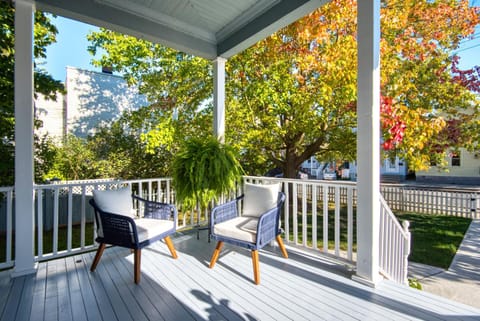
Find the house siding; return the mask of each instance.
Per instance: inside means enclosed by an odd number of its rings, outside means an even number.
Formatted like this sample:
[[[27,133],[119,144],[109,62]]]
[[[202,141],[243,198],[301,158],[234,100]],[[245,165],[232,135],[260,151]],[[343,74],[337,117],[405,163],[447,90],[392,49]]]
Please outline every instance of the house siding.
[[[66,67],[65,95],[57,94],[57,101],[49,100],[41,95],[35,100],[37,118],[43,122],[43,127],[38,130],[38,134],[46,134],[60,141],[66,133],[81,137],[93,134],[98,127],[109,124],[120,117],[123,112],[137,110],[142,107],[148,105],[148,101],[144,95],[139,94],[137,86],[129,86],[122,77],[106,73],[84,70],[72,67]]]
[[[464,149],[460,149],[460,166],[451,166],[451,157],[447,157],[448,165],[445,169],[440,168],[436,166],[432,166],[428,171],[416,171],[416,178],[418,182],[433,182],[446,183],[463,184],[480,185],[480,153],[470,152]]]

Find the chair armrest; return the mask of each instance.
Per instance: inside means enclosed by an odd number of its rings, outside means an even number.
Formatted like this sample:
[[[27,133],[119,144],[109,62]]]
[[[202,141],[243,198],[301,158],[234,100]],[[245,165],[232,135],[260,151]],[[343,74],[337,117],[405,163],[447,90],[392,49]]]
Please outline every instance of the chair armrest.
[[[278,199],[277,206],[269,210],[260,216],[257,227],[257,246],[261,248],[262,247],[274,239],[278,235],[282,232],[279,227],[280,216],[280,212],[284,203],[285,199],[285,193],[279,193],[279,197]]]
[[[243,197],[243,195],[233,200],[223,204],[215,206],[212,210],[210,216],[210,226],[212,229],[214,225],[234,218],[238,216],[237,204]]]
[[[166,220],[173,220],[175,223],[175,228],[177,222],[178,216],[178,212],[175,205],[153,201],[150,201],[142,198],[132,194],[133,201],[137,201],[137,208],[143,208],[143,217],[146,218]],[[142,203],[142,205],[139,204]]]
[[[257,237],[256,242],[259,248],[263,247],[265,245],[274,239],[279,233],[278,227],[279,213],[279,209],[280,208],[276,207],[269,210],[260,216],[257,227]]]

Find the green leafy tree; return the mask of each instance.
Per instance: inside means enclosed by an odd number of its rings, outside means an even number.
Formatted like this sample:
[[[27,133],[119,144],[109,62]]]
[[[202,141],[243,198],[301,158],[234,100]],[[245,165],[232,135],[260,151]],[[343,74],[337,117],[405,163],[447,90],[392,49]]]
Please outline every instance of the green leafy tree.
[[[14,18],[14,8],[11,2],[0,1],[0,153],[2,156],[0,160],[0,186],[13,185],[14,179],[14,128],[15,124],[14,117]],[[57,29],[51,22],[48,16],[41,12],[36,11],[34,18],[34,53],[35,59],[39,59],[46,58],[46,47],[50,44],[54,43],[56,39]],[[63,90],[63,86],[60,82],[53,79],[47,72],[36,65],[34,75],[35,92],[40,93],[51,99],[56,99],[56,94],[58,90]],[[48,154],[51,160],[51,151],[42,150],[36,152],[37,168],[42,168],[41,172],[47,170],[43,167],[51,163],[46,159],[41,159]],[[52,148],[51,144],[47,144],[44,138],[36,137],[36,146],[41,146],[44,148]]]
[[[286,177],[294,177],[301,163],[314,155],[321,159],[352,159],[356,157],[357,38],[356,19],[356,0],[333,0],[316,11],[230,59],[227,64],[227,141],[240,151],[242,165],[248,174],[261,174],[273,166],[282,168]],[[453,54],[462,39],[468,39],[479,21],[478,11],[468,7],[468,1],[446,0],[399,1],[387,0],[382,3],[381,72],[383,145],[386,157],[399,156],[407,160],[413,169],[425,168],[433,161],[441,158],[447,148],[467,147],[474,148],[478,138],[478,69],[463,71],[458,69],[458,58]],[[137,39],[102,30],[89,36],[93,53],[100,47],[107,53],[96,63],[100,65],[111,65],[131,82],[138,82],[154,106],[162,110],[162,118],[176,111],[182,120],[174,122],[176,136],[185,138],[199,134],[202,129],[206,132],[206,123],[188,126],[202,106],[212,95],[210,62]],[[155,131],[147,138],[155,146]]]

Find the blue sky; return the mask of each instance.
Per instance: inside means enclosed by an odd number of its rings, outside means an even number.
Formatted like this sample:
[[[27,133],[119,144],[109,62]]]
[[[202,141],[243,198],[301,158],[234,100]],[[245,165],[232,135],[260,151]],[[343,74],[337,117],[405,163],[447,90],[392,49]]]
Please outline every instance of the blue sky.
[[[59,30],[57,37],[57,42],[47,48],[47,59],[41,67],[46,69],[55,79],[65,81],[66,66],[70,66],[90,70],[95,70],[99,71],[99,68],[93,67],[90,63],[92,56],[87,52],[88,42],[85,36],[91,31],[98,30],[97,27],[85,24],[72,20],[61,17],[58,17],[52,20]],[[480,65],[480,26],[478,26],[475,33],[475,39],[464,41],[461,47],[457,52],[461,57],[460,68],[465,69],[470,68],[476,65]],[[472,3],[480,5],[480,0],[472,0]]]

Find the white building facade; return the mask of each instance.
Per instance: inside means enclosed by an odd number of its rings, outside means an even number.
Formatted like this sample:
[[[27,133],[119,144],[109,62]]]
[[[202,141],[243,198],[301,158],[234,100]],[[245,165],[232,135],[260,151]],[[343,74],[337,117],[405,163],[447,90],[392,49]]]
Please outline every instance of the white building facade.
[[[76,136],[83,137],[94,133],[99,126],[106,125],[119,118],[124,111],[137,110],[141,107],[148,105],[148,101],[144,95],[139,94],[137,87],[128,85],[122,77],[106,72],[89,71],[73,67],[66,67],[65,95],[57,94],[57,101],[48,100],[40,96],[35,100],[36,117],[43,122],[43,127],[39,130],[39,134],[46,134],[59,140],[66,134],[72,134]]]

